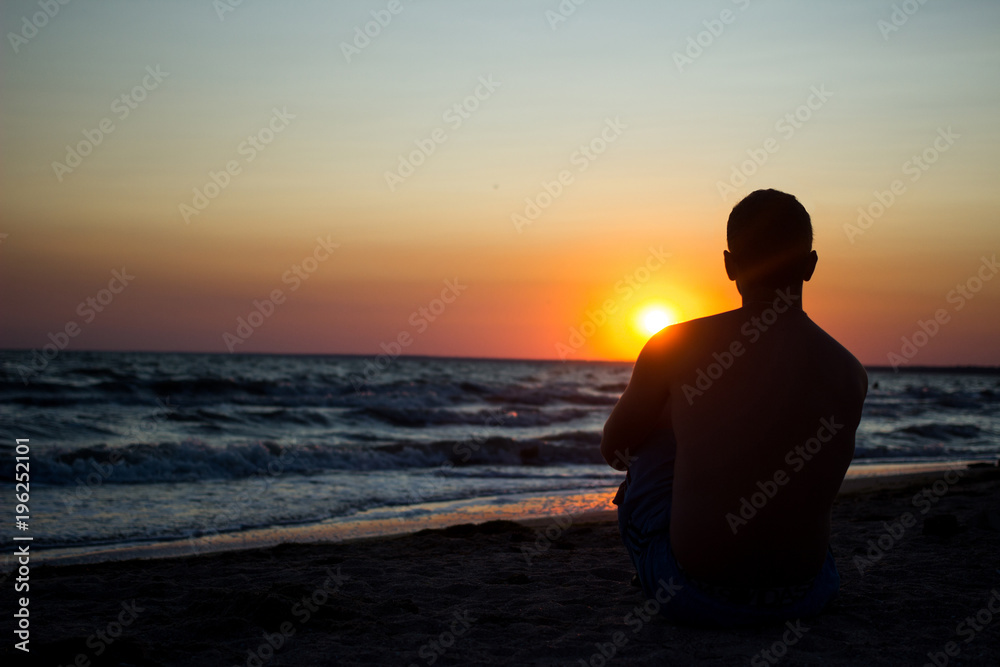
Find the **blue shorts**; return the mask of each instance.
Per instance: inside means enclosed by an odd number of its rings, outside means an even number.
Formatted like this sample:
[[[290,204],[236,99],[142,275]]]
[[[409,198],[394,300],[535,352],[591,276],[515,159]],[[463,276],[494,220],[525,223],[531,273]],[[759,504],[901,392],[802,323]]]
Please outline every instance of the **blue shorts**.
[[[833,556],[829,553],[820,571],[813,581],[804,585],[767,588],[737,588],[701,582],[685,573],[677,562],[670,545],[670,513],[672,501],[673,470],[676,447],[672,432],[662,431],[651,436],[657,441],[649,444],[633,462],[616,498],[621,536],[647,598],[657,600],[659,613],[672,621],[724,627],[748,626],[796,619],[816,615],[838,594],[840,579]]]

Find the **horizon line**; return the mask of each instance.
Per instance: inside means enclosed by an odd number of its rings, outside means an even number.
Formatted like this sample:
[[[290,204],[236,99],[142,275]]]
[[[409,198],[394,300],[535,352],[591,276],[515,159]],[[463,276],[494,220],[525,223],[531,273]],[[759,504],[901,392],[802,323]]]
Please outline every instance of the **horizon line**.
[[[334,352],[236,352],[130,349],[132,350],[79,349],[81,350],[61,350],[59,354],[159,354],[227,356],[231,357],[248,356],[328,357],[376,358],[385,354]],[[392,359],[416,359],[504,362],[554,363],[581,363],[634,364],[634,359],[574,359],[507,357],[483,357],[455,355],[451,356],[427,354],[403,354],[393,356]],[[961,364],[904,366],[896,368],[890,365],[872,364],[861,363],[866,369],[877,370],[891,370],[895,372],[938,372],[952,370],[977,370],[1000,372],[1000,365]],[[29,353],[37,350],[37,348],[0,348],[0,353]]]

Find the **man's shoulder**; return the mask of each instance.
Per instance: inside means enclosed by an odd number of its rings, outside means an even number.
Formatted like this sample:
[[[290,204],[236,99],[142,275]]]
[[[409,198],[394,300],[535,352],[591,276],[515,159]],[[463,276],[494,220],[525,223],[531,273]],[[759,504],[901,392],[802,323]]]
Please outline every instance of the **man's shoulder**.
[[[719,330],[730,326],[740,311],[733,310],[684,321],[666,327],[651,337],[647,342],[646,348],[652,351],[665,352],[683,346],[689,341],[702,338],[706,333]]]
[[[649,338],[639,355],[637,366],[670,374],[681,371],[698,359],[717,350],[720,346],[728,347],[730,341],[737,336],[739,325],[734,318],[739,316],[738,311],[729,311],[681,322],[668,326]]]
[[[841,378],[844,384],[854,388],[862,401],[867,393],[868,385],[868,375],[863,365],[846,347],[827,332],[814,323],[820,335],[820,342],[824,348],[822,356],[831,372]]]
[[[659,333],[677,339],[681,339],[694,334],[700,335],[707,331],[731,328],[745,317],[740,309],[735,309],[684,321],[670,326]]]
[[[846,364],[852,371],[859,372],[864,372],[863,364],[840,342],[814,322],[812,323],[819,336],[819,341],[825,348],[828,357],[835,358],[839,363]]]

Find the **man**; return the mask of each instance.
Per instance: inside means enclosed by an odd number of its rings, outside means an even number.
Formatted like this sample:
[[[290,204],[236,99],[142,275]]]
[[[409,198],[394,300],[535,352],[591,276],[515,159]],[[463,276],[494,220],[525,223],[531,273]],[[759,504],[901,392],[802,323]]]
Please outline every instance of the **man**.
[[[660,611],[673,620],[729,626],[793,619],[818,613],[837,593],[840,578],[828,546],[831,507],[853,455],[855,435],[867,390],[867,375],[859,362],[807,316],[802,307],[802,285],[812,277],[817,261],[809,215],[795,197],[772,189],[751,193],[733,209],[728,222],[725,268],[743,298],[739,309],[671,326],[652,337],[638,356],[630,382],[605,425],[600,451],[610,466],[630,470],[616,500],[622,536],[646,595],[669,600]]]

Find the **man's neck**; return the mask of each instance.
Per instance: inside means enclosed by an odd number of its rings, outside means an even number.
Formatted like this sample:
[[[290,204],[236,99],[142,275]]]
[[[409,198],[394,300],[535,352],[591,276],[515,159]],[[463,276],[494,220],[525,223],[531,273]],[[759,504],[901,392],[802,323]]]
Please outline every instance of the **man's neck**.
[[[779,307],[782,312],[788,309],[802,312],[802,284],[783,288],[777,288],[761,286],[743,286],[740,291],[742,298],[742,307],[746,309],[759,309],[767,307]]]

